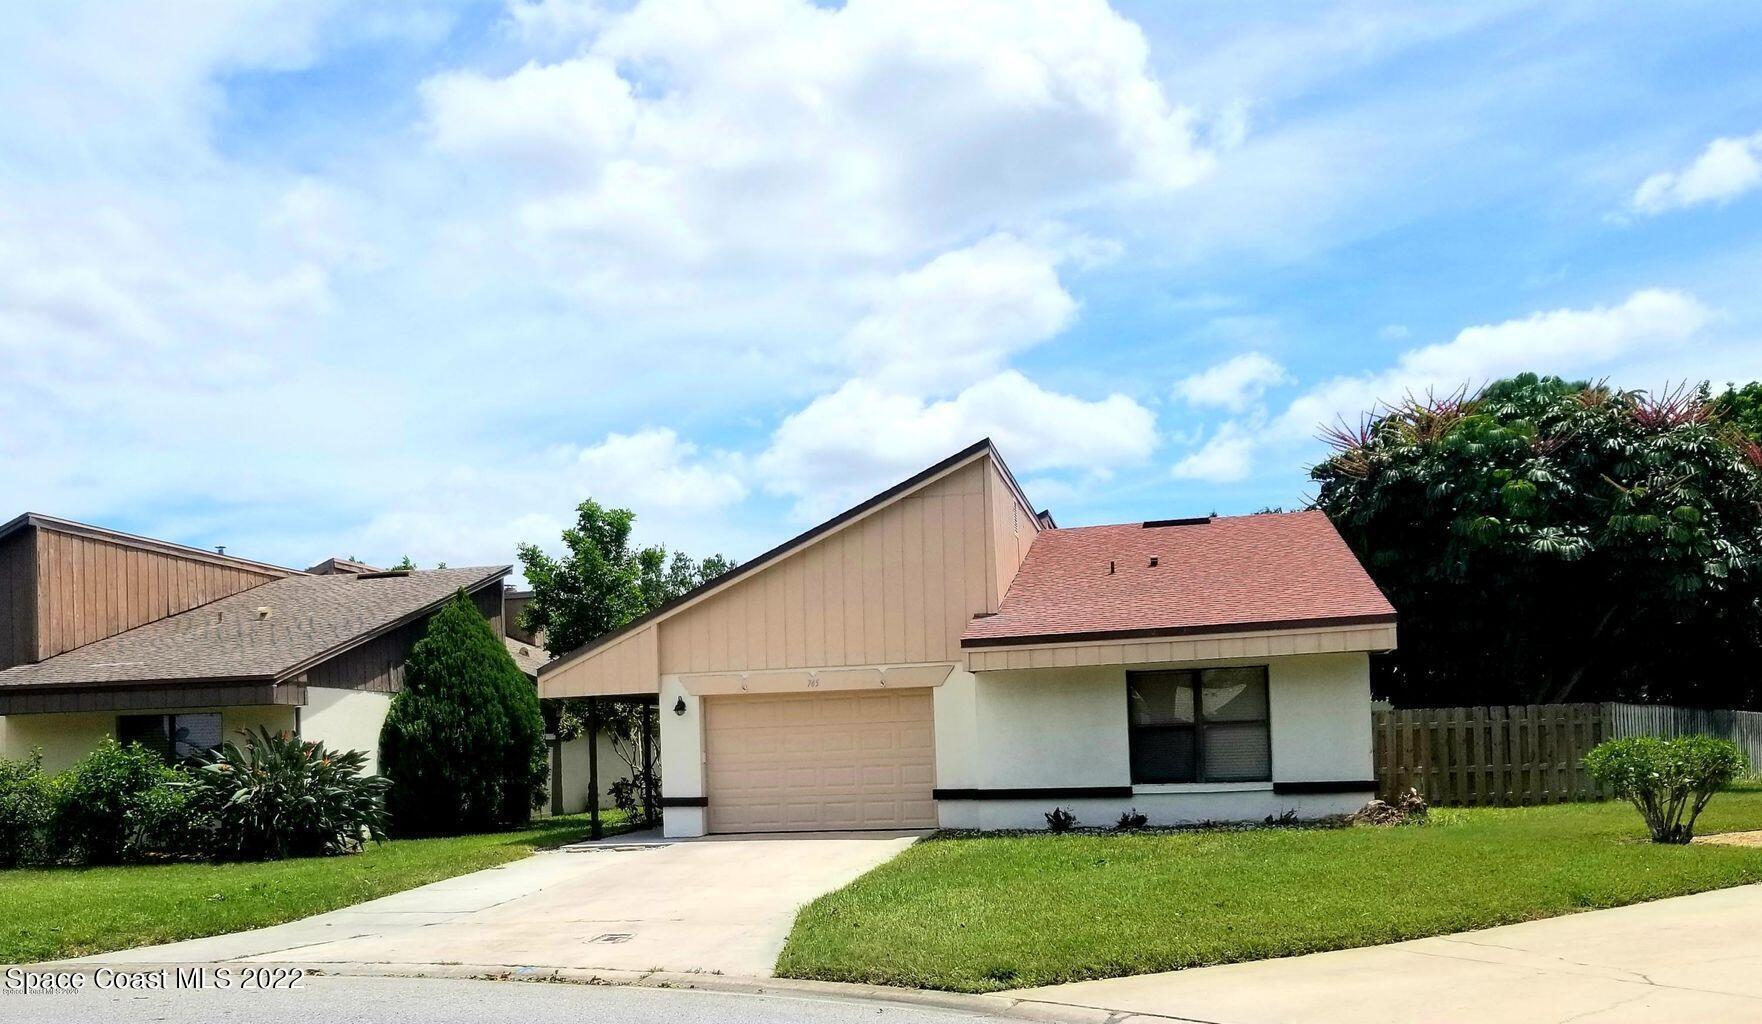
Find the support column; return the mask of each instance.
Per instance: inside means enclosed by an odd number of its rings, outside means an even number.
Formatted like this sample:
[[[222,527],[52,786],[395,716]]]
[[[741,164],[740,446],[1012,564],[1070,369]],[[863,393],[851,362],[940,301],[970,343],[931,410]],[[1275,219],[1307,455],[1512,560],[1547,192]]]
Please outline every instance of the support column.
[[[654,720],[654,705],[646,701],[641,705],[640,728],[641,732],[640,761],[643,767],[643,801],[645,826],[652,827],[658,822],[656,794],[654,790],[654,764],[651,746],[651,731]]]
[[[590,838],[597,841],[604,837],[600,811],[600,791],[597,768],[597,751],[600,728],[598,697],[588,697],[588,735],[589,784],[588,803],[591,823]]]

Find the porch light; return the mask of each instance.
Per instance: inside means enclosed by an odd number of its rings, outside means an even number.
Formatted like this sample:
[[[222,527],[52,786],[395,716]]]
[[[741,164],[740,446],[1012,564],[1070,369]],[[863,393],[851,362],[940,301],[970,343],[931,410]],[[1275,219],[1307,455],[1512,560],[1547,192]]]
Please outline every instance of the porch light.
[[[683,716],[686,712],[686,704],[682,695],[677,699],[672,711],[678,716]]]

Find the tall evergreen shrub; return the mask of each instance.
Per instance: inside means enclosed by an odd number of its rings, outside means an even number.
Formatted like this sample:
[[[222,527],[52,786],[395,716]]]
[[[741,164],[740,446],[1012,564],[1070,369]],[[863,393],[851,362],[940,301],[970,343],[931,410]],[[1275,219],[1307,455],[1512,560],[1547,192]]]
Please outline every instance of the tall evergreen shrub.
[[[382,729],[380,771],[393,783],[386,799],[394,832],[407,834],[485,830],[523,824],[543,799],[548,766],[538,699],[535,690],[471,600],[461,591],[431,618],[424,637],[415,644],[406,665],[403,689],[395,696]]]

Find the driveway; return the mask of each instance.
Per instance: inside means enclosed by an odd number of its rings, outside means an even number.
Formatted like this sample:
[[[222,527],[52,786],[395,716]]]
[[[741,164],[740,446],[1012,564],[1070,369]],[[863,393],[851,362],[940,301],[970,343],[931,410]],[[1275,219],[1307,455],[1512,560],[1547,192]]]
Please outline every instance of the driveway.
[[[131,963],[289,962],[306,964],[353,963],[404,965],[443,964],[715,973],[768,977],[800,906],[887,861],[915,841],[919,833],[840,833],[813,835],[716,837],[670,843],[634,837],[552,852],[283,925],[258,930],[98,955],[80,962]]]
[[[1657,1022],[1661,1021],[1746,1022],[1762,1021],[1762,886],[1747,886],[1638,905],[1396,944],[1283,959],[1015,991],[1004,995],[1037,1003],[1170,1017],[1208,1024],[1478,1022],[1503,1024]]]

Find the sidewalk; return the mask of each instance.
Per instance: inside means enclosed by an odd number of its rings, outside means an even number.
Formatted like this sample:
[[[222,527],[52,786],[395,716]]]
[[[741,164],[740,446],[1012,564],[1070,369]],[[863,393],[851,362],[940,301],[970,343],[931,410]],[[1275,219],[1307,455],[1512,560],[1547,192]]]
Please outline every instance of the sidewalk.
[[[1754,1022],[1762,1019],[1762,886],[1752,885],[1656,902],[1396,944],[1290,958],[1006,992],[1022,1006],[1082,1007],[1216,1024],[1442,1024],[1447,1021],[1483,1024],[1623,1024],[1627,1022]]]

